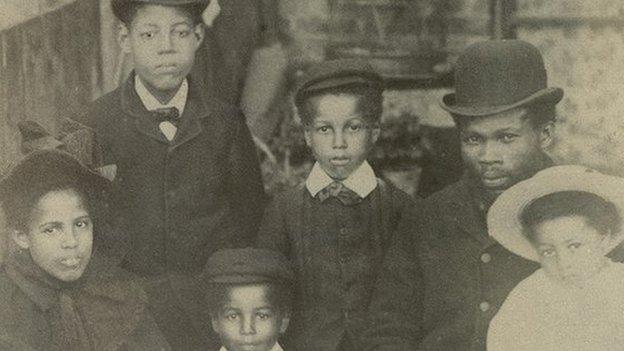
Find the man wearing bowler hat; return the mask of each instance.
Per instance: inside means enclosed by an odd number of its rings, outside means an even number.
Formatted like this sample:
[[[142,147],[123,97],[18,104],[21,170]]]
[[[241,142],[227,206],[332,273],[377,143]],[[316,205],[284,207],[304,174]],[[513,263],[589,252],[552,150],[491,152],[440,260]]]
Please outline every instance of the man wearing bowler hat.
[[[516,183],[551,165],[551,161],[544,151],[552,142],[556,105],[563,97],[562,89],[549,87],[542,57],[538,50],[530,44],[519,40],[492,40],[471,45],[458,59],[455,76],[455,92],[442,97],[441,106],[452,115],[458,128],[465,174],[461,180],[430,196],[411,217],[404,218],[387,254],[374,297],[370,307],[371,327],[365,338],[371,350],[485,350],[485,338],[489,322],[514,286],[534,271],[537,265],[508,251],[487,236],[486,214],[489,207],[499,194]]]

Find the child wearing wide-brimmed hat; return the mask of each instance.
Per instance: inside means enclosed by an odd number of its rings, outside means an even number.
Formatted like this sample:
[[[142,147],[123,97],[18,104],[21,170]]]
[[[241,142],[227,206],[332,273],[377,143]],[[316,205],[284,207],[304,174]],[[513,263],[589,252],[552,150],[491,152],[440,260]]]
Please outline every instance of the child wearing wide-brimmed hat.
[[[606,255],[622,242],[621,228],[624,215],[624,179],[607,175],[579,166],[556,166],[539,172],[531,179],[521,182],[504,192],[493,205],[488,214],[489,234],[507,249],[522,257],[540,263],[542,267],[515,287],[490,324],[487,341],[488,350],[621,350],[624,340],[624,264],[612,262]]]

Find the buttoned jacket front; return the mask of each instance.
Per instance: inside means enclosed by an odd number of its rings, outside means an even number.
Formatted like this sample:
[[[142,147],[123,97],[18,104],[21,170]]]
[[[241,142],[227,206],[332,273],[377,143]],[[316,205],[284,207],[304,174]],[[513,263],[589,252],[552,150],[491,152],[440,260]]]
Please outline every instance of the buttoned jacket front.
[[[448,351],[485,350],[485,339],[489,322],[514,286],[538,268],[538,264],[524,259],[508,251],[488,237],[484,211],[479,208],[467,179],[463,179],[424,200],[419,211],[404,219],[387,254],[370,311],[372,317],[370,333],[366,335],[367,342],[374,350],[441,350]]]
[[[207,97],[189,78],[188,99],[175,137],[170,143],[161,132],[152,114],[144,108],[134,88],[134,75],[121,87],[96,101],[92,107],[90,117],[94,125],[102,158],[102,165],[115,165],[117,171],[114,179],[111,205],[118,230],[126,234],[130,242],[124,263],[125,267],[141,275],[153,275],[168,272],[194,273],[200,271],[211,253],[223,247],[251,245],[262,210],[264,194],[256,153],[244,118],[237,108]]]

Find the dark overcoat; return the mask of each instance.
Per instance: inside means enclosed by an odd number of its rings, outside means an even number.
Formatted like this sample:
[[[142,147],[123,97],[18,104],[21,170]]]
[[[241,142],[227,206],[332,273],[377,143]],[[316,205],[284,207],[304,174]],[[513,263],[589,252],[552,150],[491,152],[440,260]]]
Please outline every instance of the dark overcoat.
[[[0,344],[0,350],[57,351],[73,350],[76,345],[68,344],[72,330],[66,330],[62,325],[59,300],[61,292],[72,298],[73,308],[85,331],[89,346],[88,350],[106,350],[111,351],[134,350],[171,350],[147,309],[145,294],[137,282],[138,278],[116,267],[111,261],[100,256],[93,257],[83,277],[84,281],[70,288],[55,284],[44,283],[48,279],[38,279],[42,272],[30,267],[25,268],[11,257],[0,270]]]
[[[295,291],[296,296],[290,325],[282,344],[288,349],[304,351],[362,350],[357,344],[359,334],[365,326],[367,306],[370,302],[376,275],[400,218],[415,204],[409,196],[385,181],[378,180],[378,186],[360,204],[345,207],[337,199],[329,199],[322,203],[311,195],[304,185],[279,194],[268,209],[259,233],[259,246],[280,251],[293,262],[297,280]]]
[[[364,337],[371,350],[405,350],[484,351],[489,323],[513,288],[521,281],[539,268],[538,264],[520,257],[505,249],[488,236],[486,221],[486,209],[480,206],[478,192],[466,177],[427,198],[412,216],[406,217],[394,237],[394,242],[387,254],[369,313],[371,317],[370,332]],[[620,246],[611,255],[614,260],[621,261],[624,252]]]
[[[167,272],[194,273],[202,269],[211,253],[224,247],[249,245],[253,242],[264,204],[264,192],[256,152],[243,116],[239,110],[229,105],[208,97],[189,79],[188,99],[175,137],[171,143],[163,135],[154,116],[144,107],[134,88],[134,75],[131,74],[127,82],[112,92],[95,101],[91,109],[90,118],[95,130],[103,165],[116,164],[117,170],[113,185],[111,206],[118,230],[129,235],[130,247],[124,259],[124,267],[143,276],[155,275]]]

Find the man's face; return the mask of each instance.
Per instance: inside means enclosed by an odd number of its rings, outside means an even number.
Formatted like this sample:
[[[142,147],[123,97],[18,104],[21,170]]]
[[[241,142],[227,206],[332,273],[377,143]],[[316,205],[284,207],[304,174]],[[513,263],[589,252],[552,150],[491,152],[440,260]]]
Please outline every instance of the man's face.
[[[161,91],[169,91],[177,89],[192,68],[196,51],[202,41],[204,33],[201,25],[195,25],[187,15],[174,7],[157,5],[144,5],[139,8],[129,27],[123,25],[120,31],[119,41],[124,52],[132,54],[135,70],[147,87]]]
[[[305,130],[305,140],[322,168],[332,179],[341,180],[345,179],[359,167],[365,160],[380,134],[379,125],[367,122],[358,108],[358,96],[346,94],[327,94],[312,98],[310,103],[314,105],[315,113],[314,119]]]
[[[497,195],[514,184],[530,177],[545,166],[546,156],[542,149],[551,142],[552,123],[536,128],[529,119],[525,117],[526,111],[523,107],[498,114],[481,117],[458,117],[461,121],[459,125],[462,156],[468,171],[483,189]]]

